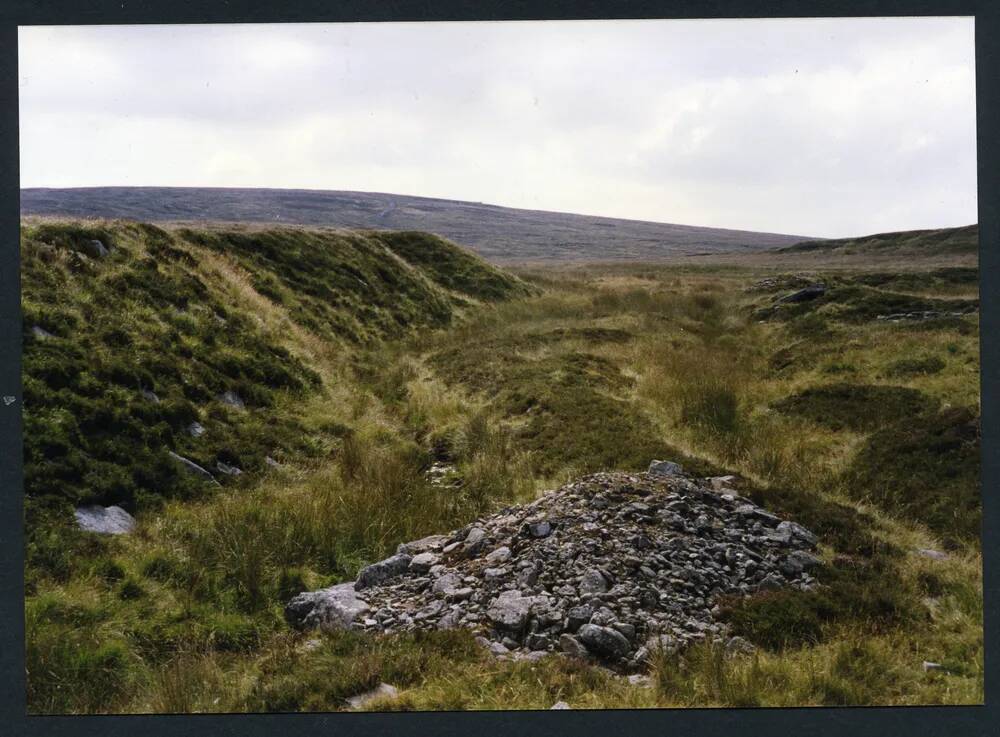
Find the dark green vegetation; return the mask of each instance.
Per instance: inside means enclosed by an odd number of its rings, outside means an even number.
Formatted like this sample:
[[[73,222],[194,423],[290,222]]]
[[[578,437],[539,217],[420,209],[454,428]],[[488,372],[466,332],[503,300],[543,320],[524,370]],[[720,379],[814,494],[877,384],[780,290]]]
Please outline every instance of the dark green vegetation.
[[[231,228],[168,230],[126,223],[40,224],[23,228],[28,579],[27,602],[29,706],[32,712],[328,710],[384,680],[402,691],[370,709],[547,708],[560,699],[576,707],[962,703],[982,701],[982,610],[978,546],[978,320],[975,310],[946,319],[894,323],[873,318],[902,298],[953,304],[974,294],[968,272],[942,269],[893,276],[884,270],[822,274],[829,296],[759,317],[777,296],[816,276],[793,278],[769,293],[745,289],[766,274],[755,267],[605,267],[524,270],[516,278],[431,235]],[[819,534],[822,588],[812,592],[779,592],[723,602],[723,616],[760,650],[754,657],[730,659],[710,644],[651,664],[654,687],[646,690],[584,663],[556,658],[521,665],[493,660],[464,632],[385,637],[293,634],[282,620],[281,606],[297,592],[352,579],[360,566],[391,553],[399,542],[454,528],[589,470],[642,470],[653,457],[678,460],[693,474],[738,473],[740,493]],[[72,505],[92,501],[122,504],[140,519],[134,534],[111,538],[80,532],[72,522]],[[184,477],[166,449],[193,459],[215,473],[219,486]],[[103,260],[77,254],[94,237],[112,248]],[[920,556],[918,548],[949,549],[944,561]],[[450,466],[438,484],[427,477],[434,462]],[[235,409],[218,397],[235,391],[247,406]],[[948,673],[922,671],[923,659],[945,664]],[[237,478],[218,471],[218,461],[244,470]],[[187,430],[194,420],[207,430],[195,439]]]
[[[932,230],[922,230],[886,233],[854,238],[806,241],[780,250],[784,252],[797,252],[826,251],[846,255],[858,253],[869,255],[879,255],[879,253],[890,253],[895,256],[905,256],[926,257],[940,255],[973,254],[978,253],[978,224],[963,227]]]
[[[908,387],[839,383],[810,388],[777,402],[772,406],[781,412],[798,415],[832,430],[848,429],[858,431],[872,430],[894,422],[914,423],[927,411],[937,407],[931,399],[918,390]]]
[[[846,484],[856,497],[868,499],[894,514],[921,521],[937,532],[949,545],[962,538],[979,538],[981,531],[981,500],[979,487],[980,437],[979,419],[976,408],[951,408],[937,412],[927,412],[909,420],[896,423],[873,434],[846,471]]]

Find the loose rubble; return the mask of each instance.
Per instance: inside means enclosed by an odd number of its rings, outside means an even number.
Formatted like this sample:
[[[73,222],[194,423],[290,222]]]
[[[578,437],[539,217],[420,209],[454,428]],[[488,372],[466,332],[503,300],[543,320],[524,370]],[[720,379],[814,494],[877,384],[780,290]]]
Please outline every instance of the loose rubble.
[[[676,464],[654,460],[648,473],[599,473],[574,481],[526,505],[510,507],[445,535],[435,535],[400,545],[395,555],[362,569],[356,581],[296,596],[286,607],[286,619],[294,628],[353,629],[382,632],[463,627],[475,631],[478,641],[499,658],[534,659],[558,652],[627,670],[641,668],[656,648],[674,652],[705,637],[725,643],[728,656],[749,654],[754,646],[740,638],[728,637],[725,624],[716,620],[718,598],[724,595],[743,596],[779,588],[813,589],[818,583],[809,572],[821,562],[813,552],[819,539],[802,525],[779,518],[727,487],[733,478],[693,479]]]

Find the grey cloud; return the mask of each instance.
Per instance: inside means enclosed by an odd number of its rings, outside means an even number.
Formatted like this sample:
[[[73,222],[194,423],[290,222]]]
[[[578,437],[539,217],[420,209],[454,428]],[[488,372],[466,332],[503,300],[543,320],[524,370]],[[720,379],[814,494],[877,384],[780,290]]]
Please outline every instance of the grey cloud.
[[[578,22],[29,28],[20,34],[22,185],[175,184],[214,186],[297,186],[380,190],[667,221],[827,235],[975,221],[975,110],[971,19]]]

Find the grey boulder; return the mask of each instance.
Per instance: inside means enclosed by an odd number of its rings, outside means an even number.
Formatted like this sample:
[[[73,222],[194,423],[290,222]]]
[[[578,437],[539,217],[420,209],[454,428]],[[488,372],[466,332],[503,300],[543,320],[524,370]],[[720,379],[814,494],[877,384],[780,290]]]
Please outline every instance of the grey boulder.
[[[78,526],[83,530],[96,533],[117,535],[131,532],[135,525],[135,519],[123,509],[117,506],[102,507],[98,505],[80,507],[75,510],[75,516]]]
[[[357,618],[370,610],[368,604],[358,596],[353,583],[344,583],[332,587],[311,592],[302,592],[287,603],[284,611],[285,619],[292,627],[301,630],[317,627],[327,631],[348,629]]]
[[[654,476],[671,477],[684,476],[683,467],[674,462],[670,461],[652,460],[648,469],[648,473]]]
[[[593,624],[584,624],[580,629],[577,634],[581,642],[591,651],[599,655],[611,658],[623,658],[629,653],[631,646],[627,639],[619,632],[609,627],[604,627]]]

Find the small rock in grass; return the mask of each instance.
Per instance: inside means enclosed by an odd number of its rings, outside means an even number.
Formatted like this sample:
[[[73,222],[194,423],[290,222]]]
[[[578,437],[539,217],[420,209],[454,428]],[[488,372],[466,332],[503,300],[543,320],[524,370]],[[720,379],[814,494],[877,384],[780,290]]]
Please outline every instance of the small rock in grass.
[[[231,390],[227,390],[218,396],[219,401],[235,408],[241,409],[245,409],[245,403],[239,396],[237,393]]]
[[[99,240],[93,239],[84,242],[81,246],[81,251],[90,258],[99,259],[106,257],[109,253],[107,247]]]
[[[103,507],[98,505],[80,507],[75,510],[75,517],[78,525],[82,530],[102,534],[110,534],[115,535],[126,534],[132,531],[135,525],[135,520],[130,514],[120,507],[116,506]]]
[[[925,557],[935,560],[945,560],[949,557],[946,553],[931,549],[918,549],[917,553]]]
[[[563,701],[558,701],[550,707],[550,710],[571,710],[571,708],[567,702]]]
[[[372,700],[379,698],[395,698],[398,694],[398,690],[393,686],[383,682],[371,690],[346,699],[347,703],[354,709],[360,708]]]

